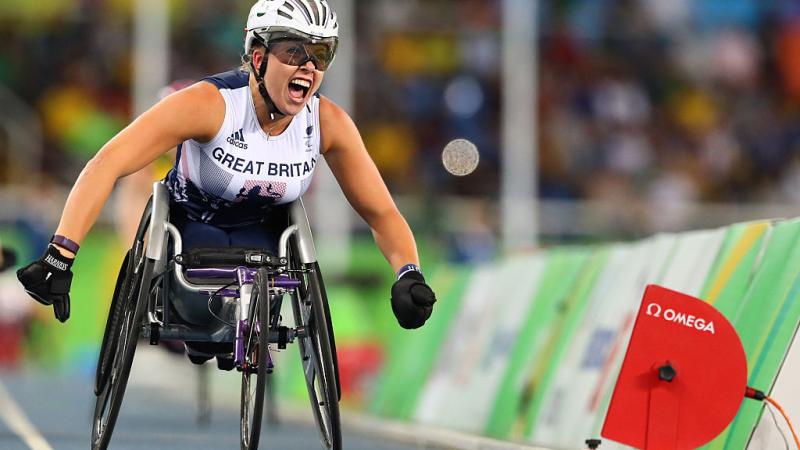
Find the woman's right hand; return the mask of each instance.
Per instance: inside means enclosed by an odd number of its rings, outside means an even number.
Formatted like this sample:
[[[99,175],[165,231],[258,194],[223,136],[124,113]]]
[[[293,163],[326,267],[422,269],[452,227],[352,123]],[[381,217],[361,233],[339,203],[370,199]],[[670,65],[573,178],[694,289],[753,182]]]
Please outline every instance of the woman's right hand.
[[[51,244],[40,258],[17,271],[17,277],[29,295],[37,301],[47,306],[53,305],[55,317],[62,323],[69,319],[70,313],[70,301],[69,292],[73,275],[71,269],[74,259],[62,255],[56,247]]]

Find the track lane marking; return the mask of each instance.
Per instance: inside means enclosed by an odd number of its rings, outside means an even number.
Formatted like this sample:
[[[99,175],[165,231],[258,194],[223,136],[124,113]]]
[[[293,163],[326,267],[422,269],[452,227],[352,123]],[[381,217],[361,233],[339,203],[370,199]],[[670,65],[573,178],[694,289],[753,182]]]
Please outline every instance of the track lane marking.
[[[0,418],[8,425],[9,429],[20,437],[31,450],[54,450],[45,439],[32,424],[19,406],[13,399],[3,384],[0,382]]]

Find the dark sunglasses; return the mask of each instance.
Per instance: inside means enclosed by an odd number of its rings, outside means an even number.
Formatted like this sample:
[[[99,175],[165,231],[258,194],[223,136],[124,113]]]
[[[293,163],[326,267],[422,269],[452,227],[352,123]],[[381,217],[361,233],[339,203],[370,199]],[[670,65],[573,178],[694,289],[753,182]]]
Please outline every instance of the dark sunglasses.
[[[294,39],[271,41],[267,47],[270,53],[274,55],[278,60],[287,65],[300,66],[304,65],[307,61],[312,61],[316,70],[321,71],[325,71],[329,67],[333,60],[335,53],[335,40],[314,42],[306,40]]]

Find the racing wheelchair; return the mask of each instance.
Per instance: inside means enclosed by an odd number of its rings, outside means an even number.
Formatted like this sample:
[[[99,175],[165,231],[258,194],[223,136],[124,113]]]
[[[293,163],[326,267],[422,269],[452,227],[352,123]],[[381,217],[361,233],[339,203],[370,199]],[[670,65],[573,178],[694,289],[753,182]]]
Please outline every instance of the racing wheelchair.
[[[328,303],[306,214],[301,199],[293,203],[282,212],[286,226],[278,241],[278,254],[255,248],[200,248],[183,251],[180,232],[169,220],[170,209],[167,188],[162,182],[156,182],[138,228],[133,244],[122,262],[111,303],[97,365],[94,390],[96,397],[91,440],[92,450],[103,450],[108,447],[122,402],[139,337],[156,346],[163,339],[216,344],[230,350],[225,356],[233,360],[233,366],[241,375],[240,440],[242,450],[258,449],[267,378],[274,368],[270,350],[297,341],[313,413],[324,448],[338,450],[342,447],[339,411],[340,389],[335,344]],[[294,323],[291,327],[284,326],[279,312],[285,294],[290,296]],[[205,321],[191,317],[209,313],[215,320]]]

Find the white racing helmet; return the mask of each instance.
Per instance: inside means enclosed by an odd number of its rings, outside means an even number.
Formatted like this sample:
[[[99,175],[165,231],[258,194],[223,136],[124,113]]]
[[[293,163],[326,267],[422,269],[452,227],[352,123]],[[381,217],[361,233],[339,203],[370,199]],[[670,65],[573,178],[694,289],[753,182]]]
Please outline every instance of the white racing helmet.
[[[269,42],[271,33],[286,32],[312,40],[323,39],[329,39],[338,40],[338,23],[336,14],[326,0],[258,0],[252,7],[248,16],[244,45],[245,55],[249,55],[254,41],[264,43]]]
[[[318,63],[326,67],[333,61],[338,43],[338,25],[337,16],[326,0],[258,0],[252,7],[248,16],[244,46],[244,61],[248,61],[257,83],[259,92],[266,104],[271,118],[274,118],[276,114],[285,115],[271,99],[264,83],[264,77],[266,73],[266,58],[257,69],[250,58],[253,43],[258,42],[266,46],[275,40],[300,38],[309,41],[314,45],[322,45],[324,57],[314,64],[316,68]]]

